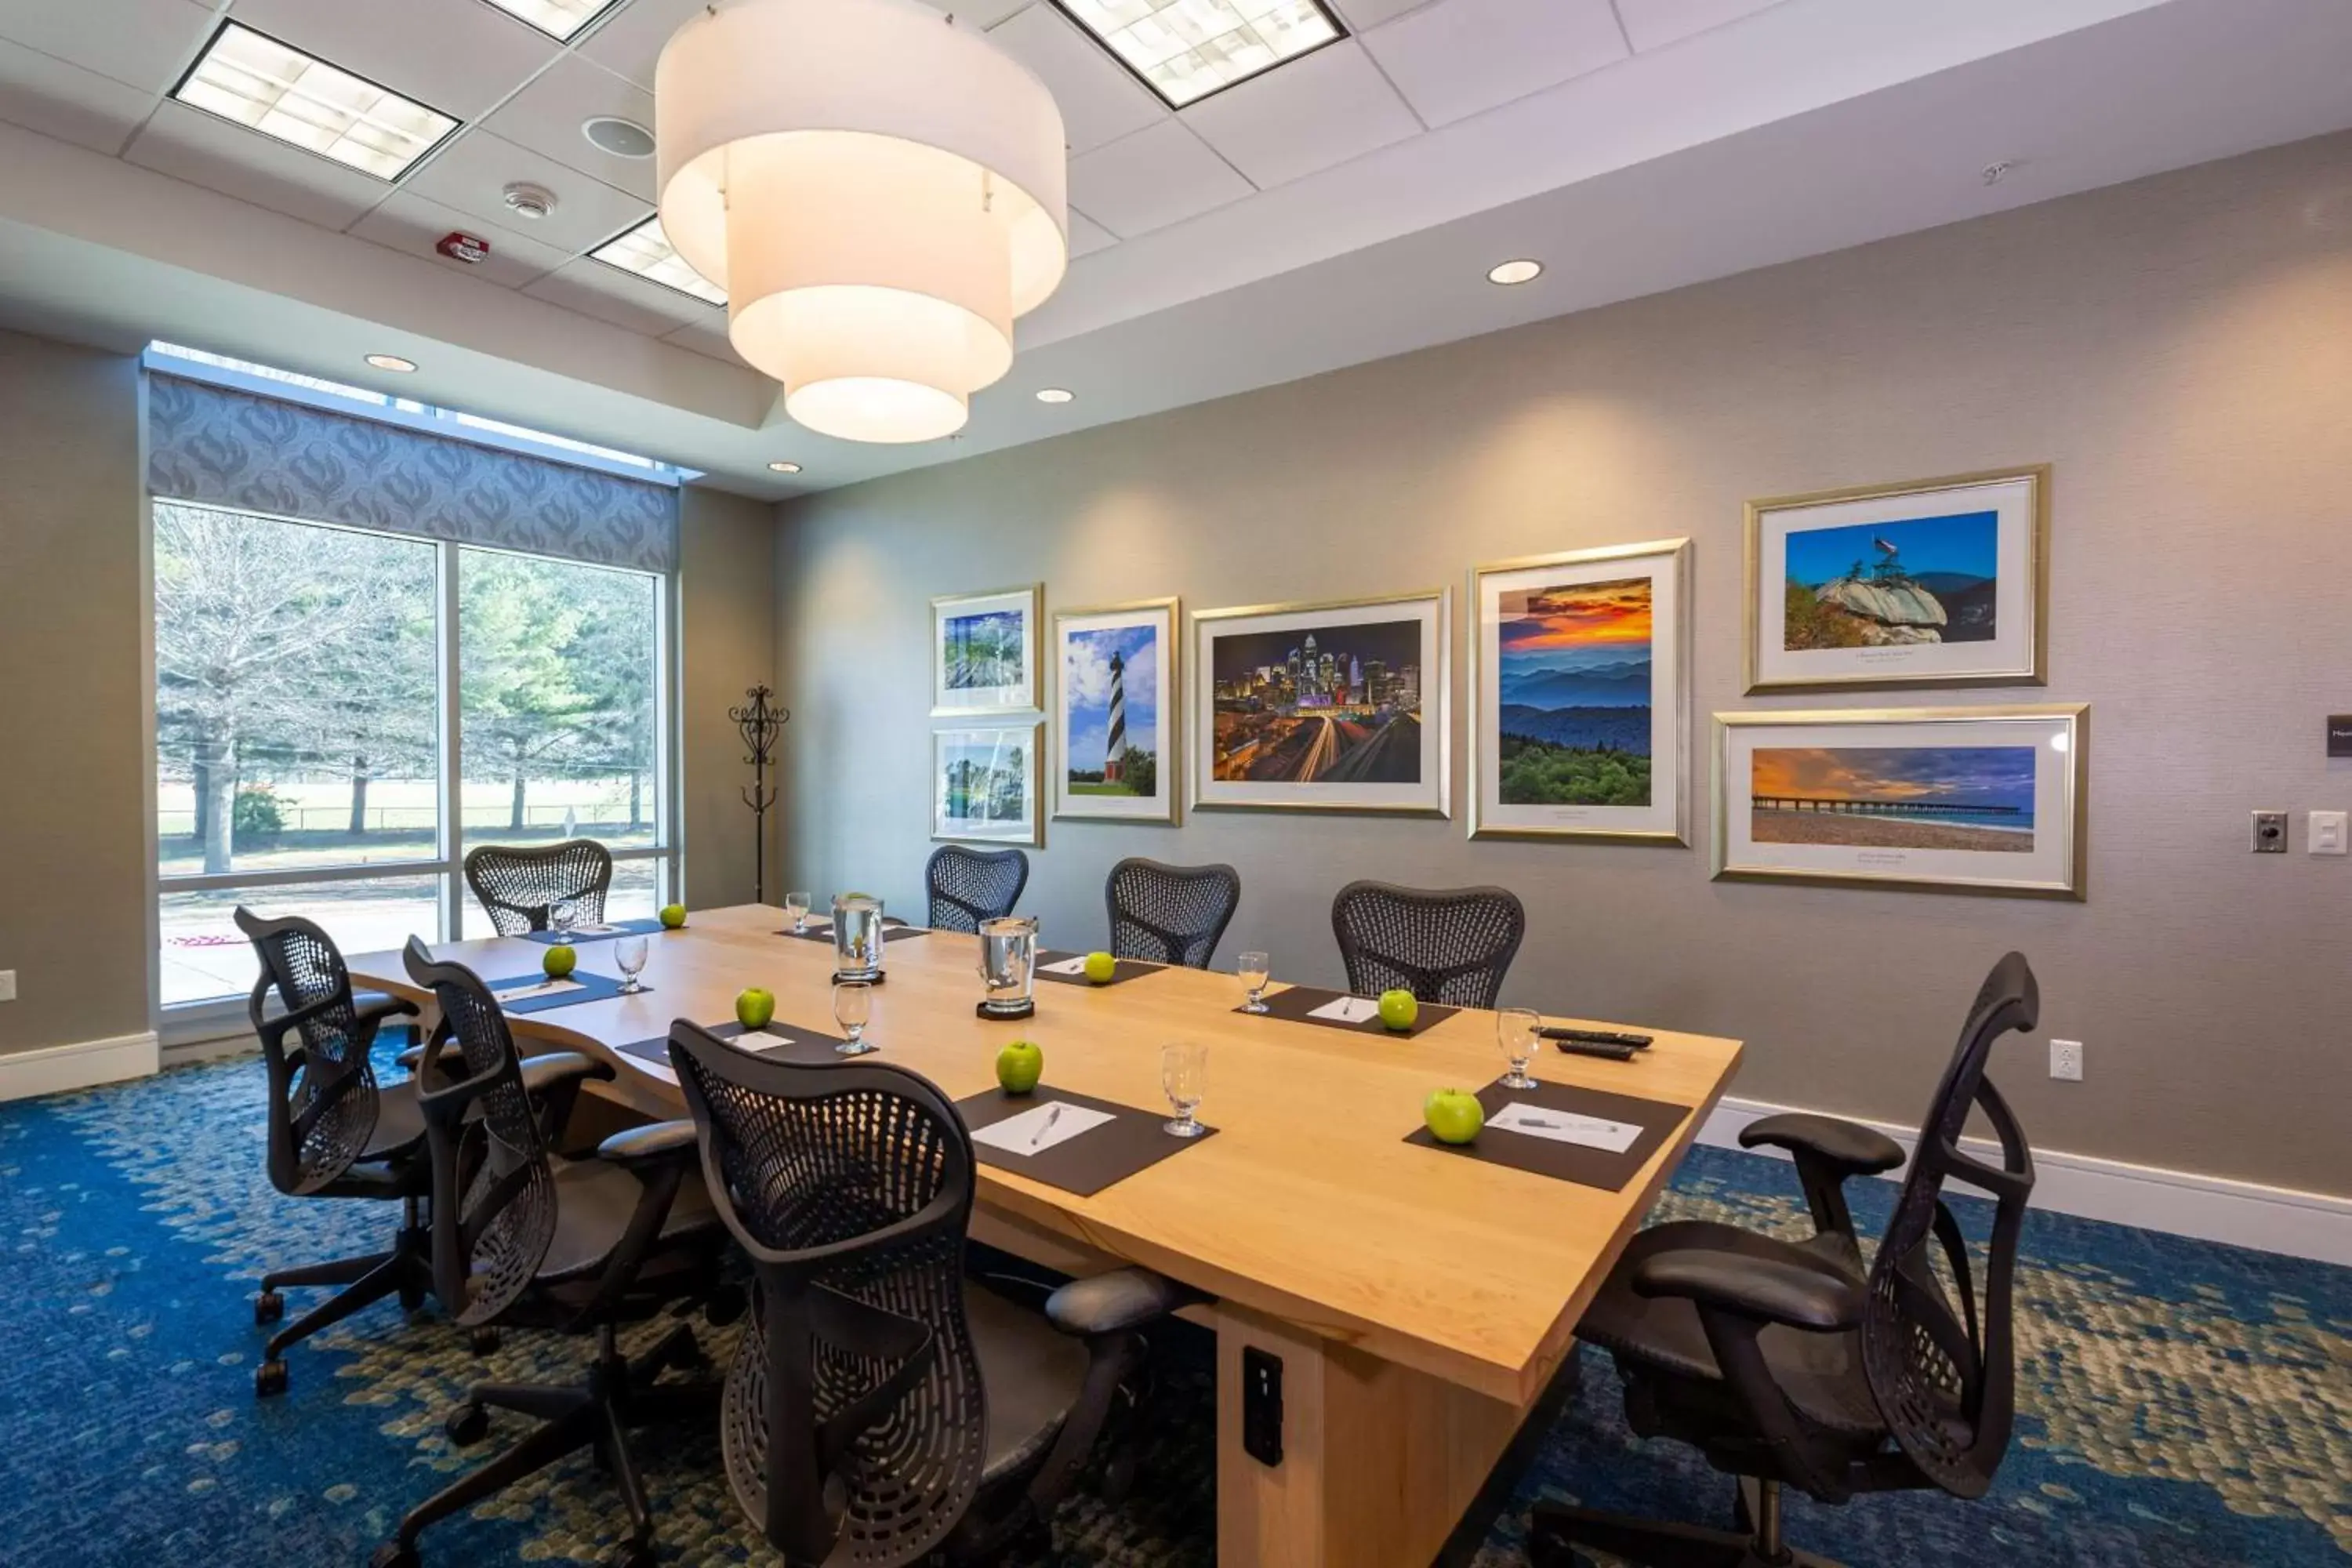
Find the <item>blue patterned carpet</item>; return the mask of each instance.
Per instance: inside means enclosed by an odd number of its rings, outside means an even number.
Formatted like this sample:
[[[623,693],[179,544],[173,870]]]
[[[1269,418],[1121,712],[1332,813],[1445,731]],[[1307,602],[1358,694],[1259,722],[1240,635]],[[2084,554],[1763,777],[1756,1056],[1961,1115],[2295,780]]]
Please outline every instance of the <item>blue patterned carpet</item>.
[[[439,1417],[466,1384],[480,1378],[569,1380],[578,1343],[519,1332],[487,1361],[471,1357],[451,1329],[379,1306],[291,1352],[292,1392],[257,1404],[249,1381],[262,1342],[247,1303],[262,1268],[373,1249],[390,1217],[369,1205],[282,1201],[262,1180],[258,1064],[247,1059],[187,1069],[129,1086],[0,1107],[0,1236],[6,1249],[0,1330],[0,1560],[14,1568],[184,1563],[236,1568],[356,1567],[404,1509],[475,1460],[444,1440]],[[1972,1506],[1930,1494],[1866,1500],[1839,1510],[1792,1499],[1792,1538],[1856,1567],[2000,1563],[2006,1568],[2326,1564],[2352,1559],[2352,1271],[2039,1214],[2026,1234],[2019,1438],[1992,1495]],[[1043,1568],[1151,1568],[1213,1560],[1209,1375],[1198,1342],[1171,1335],[1145,1482],[1118,1510],[1082,1494],[1065,1510]],[[1725,1523],[1729,1487],[1683,1449],[1634,1442],[1622,1423],[1606,1362],[1590,1359],[1584,1390],[1488,1536],[1478,1568],[1519,1563],[1527,1506],[1540,1495],[1647,1514]],[[429,1564],[592,1563],[615,1537],[614,1502],[600,1474],[581,1459],[426,1537]],[[716,1468],[715,1437],[684,1433],[643,1441],[667,1563],[772,1562],[743,1527]],[[1750,1155],[1698,1150],[1659,1212],[1801,1232],[1804,1215],[1789,1166]],[[1864,1228],[1883,1223],[1888,1187],[1862,1183]]]

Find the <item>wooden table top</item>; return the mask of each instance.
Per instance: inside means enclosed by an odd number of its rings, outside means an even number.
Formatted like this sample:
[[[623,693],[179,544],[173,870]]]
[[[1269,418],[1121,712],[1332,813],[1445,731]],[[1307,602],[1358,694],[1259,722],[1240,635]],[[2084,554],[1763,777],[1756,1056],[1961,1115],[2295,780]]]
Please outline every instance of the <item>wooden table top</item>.
[[[1172,969],[1102,989],[1040,981],[1034,1018],[1003,1023],[977,1018],[976,938],[937,932],[888,943],[867,1036],[884,1048],[876,1058],[918,1071],[955,1099],[992,1088],[996,1050],[1016,1037],[1036,1040],[1045,1055],[1045,1085],[1160,1110],[1160,1047],[1180,1038],[1209,1046],[1206,1090],[1199,1114],[1221,1133],[1087,1198],[981,1164],[977,1201],[1002,1214],[1498,1399],[1524,1405],[1542,1391],[1588,1301],[1731,1077],[1742,1048],[1737,1040],[1657,1031],[1653,1047],[1626,1065],[1545,1049],[1532,1068],[1540,1079],[1687,1106],[1691,1113],[1622,1192],[1610,1193],[1406,1143],[1433,1089],[1482,1087],[1503,1072],[1491,1014],[1469,1009],[1404,1041],[1234,1013],[1243,994],[1232,973]],[[584,1049],[617,1066],[616,1097],[652,1114],[684,1114],[674,1079],[615,1047],[667,1033],[673,1019],[730,1022],[739,989],[761,984],[777,995],[776,1028],[836,1029],[831,1016],[832,945],[779,936],[781,910],[746,906],[695,912],[687,929],[652,937],[646,994],[509,1016],[518,1038]],[[436,947],[491,981],[538,970],[545,947],[519,938]],[[357,985],[422,999],[396,952],[350,959]],[[614,975],[611,942],[578,945],[581,970]]]

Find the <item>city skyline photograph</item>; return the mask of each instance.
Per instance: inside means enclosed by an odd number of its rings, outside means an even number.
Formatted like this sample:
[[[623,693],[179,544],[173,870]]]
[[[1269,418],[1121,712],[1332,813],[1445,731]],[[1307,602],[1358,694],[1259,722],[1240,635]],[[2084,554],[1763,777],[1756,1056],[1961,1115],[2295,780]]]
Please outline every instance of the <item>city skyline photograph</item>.
[[[1214,697],[1213,778],[1221,781],[1357,784],[1418,784],[1421,780],[1420,688],[1423,623],[1402,618],[1274,632],[1239,632],[1212,636],[1210,664]]]

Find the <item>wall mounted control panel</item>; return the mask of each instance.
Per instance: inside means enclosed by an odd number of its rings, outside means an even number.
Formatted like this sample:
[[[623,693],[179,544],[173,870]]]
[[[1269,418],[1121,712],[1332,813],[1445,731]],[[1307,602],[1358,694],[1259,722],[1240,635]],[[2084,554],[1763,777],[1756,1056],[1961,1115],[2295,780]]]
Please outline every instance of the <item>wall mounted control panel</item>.
[[[2256,853],[2286,853],[2288,846],[2288,814],[2284,811],[2258,811],[2252,813],[2251,849]]]

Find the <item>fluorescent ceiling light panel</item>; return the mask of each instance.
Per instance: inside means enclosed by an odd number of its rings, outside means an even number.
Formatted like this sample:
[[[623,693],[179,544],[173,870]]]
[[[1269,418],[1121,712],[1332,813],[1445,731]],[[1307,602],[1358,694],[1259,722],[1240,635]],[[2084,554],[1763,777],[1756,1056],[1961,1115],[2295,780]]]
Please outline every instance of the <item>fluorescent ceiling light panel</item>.
[[[225,24],[173,95],[178,100],[388,182],[399,179],[417,160],[457,128],[458,121],[232,21]]]
[[[615,0],[488,0],[493,5],[557,39],[567,40],[612,5]]]
[[[1055,0],[1059,6],[1104,44],[1172,107],[1180,108],[1341,37],[1345,32],[1320,0]]]
[[[727,294],[697,273],[673,248],[663,229],[658,217],[655,216],[589,253],[593,258],[723,308],[727,302]]]

